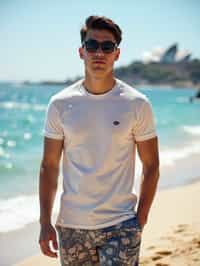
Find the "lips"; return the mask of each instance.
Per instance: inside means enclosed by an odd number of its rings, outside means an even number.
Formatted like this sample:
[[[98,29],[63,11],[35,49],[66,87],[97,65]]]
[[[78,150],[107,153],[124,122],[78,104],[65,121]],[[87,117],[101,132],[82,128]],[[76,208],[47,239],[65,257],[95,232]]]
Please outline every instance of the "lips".
[[[96,61],[93,61],[93,63],[98,64],[105,64],[105,61],[98,60],[94,60]]]

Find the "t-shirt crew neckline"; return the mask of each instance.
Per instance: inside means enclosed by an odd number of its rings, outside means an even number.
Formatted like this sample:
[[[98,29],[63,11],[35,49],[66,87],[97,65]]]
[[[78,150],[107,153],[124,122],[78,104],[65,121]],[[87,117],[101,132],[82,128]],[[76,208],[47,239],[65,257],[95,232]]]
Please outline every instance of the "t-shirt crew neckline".
[[[94,94],[87,91],[83,84],[83,81],[85,80],[81,80],[80,85],[80,90],[86,95],[92,98],[99,99],[101,99],[109,96],[113,94],[115,93],[113,92],[115,92],[118,85],[118,81],[119,80],[115,79],[115,83],[113,87],[107,92],[100,94]]]

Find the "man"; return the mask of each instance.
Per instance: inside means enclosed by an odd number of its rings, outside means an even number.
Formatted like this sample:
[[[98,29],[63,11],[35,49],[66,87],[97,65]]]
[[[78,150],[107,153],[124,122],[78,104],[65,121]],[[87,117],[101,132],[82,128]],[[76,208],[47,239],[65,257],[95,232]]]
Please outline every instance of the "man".
[[[82,45],[79,49],[79,54],[85,65],[85,77],[52,97],[48,107],[45,126],[44,152],[40,172],[40,219],[41,229],[39,242],[42,251],[46,256],[57,257],[57,251],[58,247],[55,230],[51,222],[51,217],[54,198],[56,193],[60,159],[63,154],[63,190],[60,209],[56,224],[59,237],[59,246],[61,265],[81,266],[106,265],[138,265],[138,258],[143,228],[147,221],[148,214],[155,194],[159,173],[159,164],[157,139],[153,116],[150,105],[146,97],[125,83],[114,77],[113,70],[114,62],[118,60],[120,53],[119,45],[121,40],[121,28],[107,17],[91,16],[86,19],[86,24],[81,30],[81,39]],[[137,198],[132,191],[134,183],[135,155],[136,146],[143,166],[140,194],[137,211],[135,209]]]

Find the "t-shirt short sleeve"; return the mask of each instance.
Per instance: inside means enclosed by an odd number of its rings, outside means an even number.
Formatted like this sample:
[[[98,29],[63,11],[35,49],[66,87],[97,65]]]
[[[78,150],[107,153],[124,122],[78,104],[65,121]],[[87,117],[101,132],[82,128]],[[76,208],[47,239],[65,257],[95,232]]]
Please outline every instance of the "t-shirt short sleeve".
[[[147,99],[146,99],[141,102],[140,103],[138,108],[137,109],[136,114],[136,118],[132,131],[134,138],[137,141],[144,141],[152,138],[156,136],[157,136],[155,124],[154,117],[151,104],[150,103]]]
[[[50,102],[48,105],[45,119],[44,128],[44,136],[55,139],[60,139],[60,140],[64,138],[64,135],[62,126],[60,118],[59,113],[54,103],[55,102],[50,101]]]

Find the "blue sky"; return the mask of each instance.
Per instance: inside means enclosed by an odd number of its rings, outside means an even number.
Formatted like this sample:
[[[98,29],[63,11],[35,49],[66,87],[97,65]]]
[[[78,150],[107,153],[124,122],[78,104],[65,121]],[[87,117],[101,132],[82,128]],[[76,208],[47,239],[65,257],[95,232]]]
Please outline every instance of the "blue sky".
[[[33,81],[48,80],[63,80],[84,74],[83,64],[78,55],[78,49],[80,42],[79,31],[84,22],[86,17],[92,14],[104,15],[109,17],[119,24],[123,32],[123,40],[121,44],[121,56],[116,66],[126,65],[135,60],[141,59],[144,52],[149,51],[158,46],[167,47],[173,43],[178,43],[180,49],[186,49],[192,52],[193,58],[200,58],[200,21],[199,17],[200,1],[196,0],[170,0],[166,1],[160,0],[142,0],[112,1],[104,0],[98,1],[86,0],[82,1],[75,0],[71,1],[63,0],[54,1],[50,0],[0,0],[0,80],[7,80],[18,81],[29,80]]]

